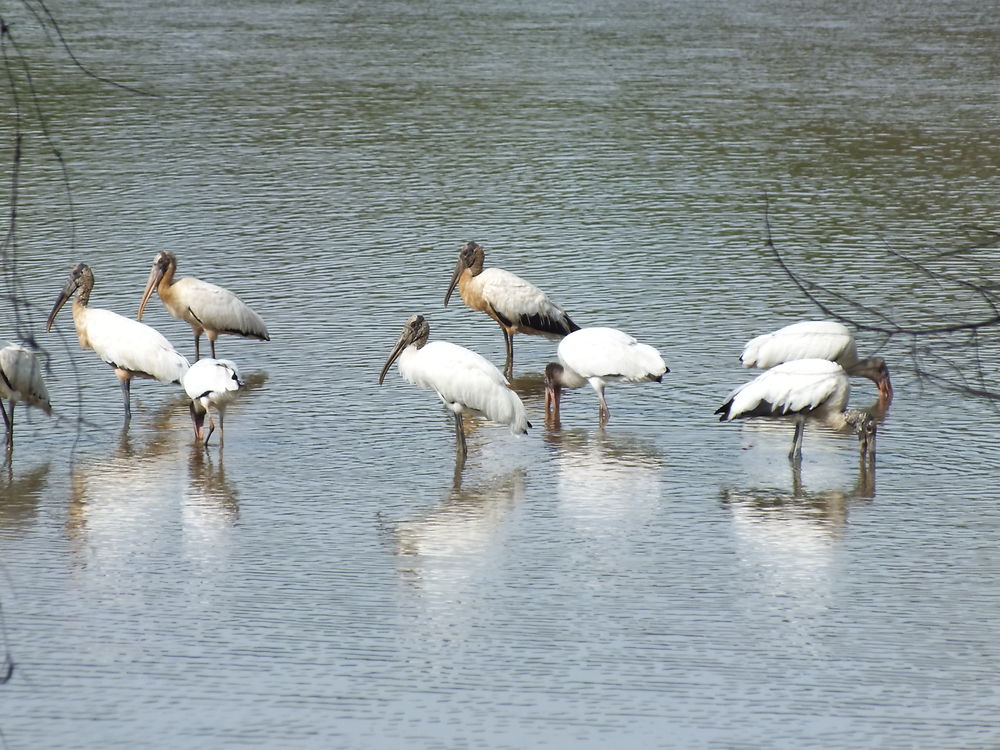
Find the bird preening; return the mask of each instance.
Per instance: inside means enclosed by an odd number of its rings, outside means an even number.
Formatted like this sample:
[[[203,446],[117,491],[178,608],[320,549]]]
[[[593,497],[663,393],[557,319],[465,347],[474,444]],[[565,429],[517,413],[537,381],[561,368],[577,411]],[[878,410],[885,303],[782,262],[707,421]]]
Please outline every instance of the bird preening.
[[[156,255],[138,308],[137,319],[141,321],[147,303],[155,290],[172,317],[186,321],[193,329],[195,348],[195,360],[200,359],[200,338],[203,331],[209,340],[212,358],[216,357],[215,341],[220,334],[229,334],[269,341],[269,333],[261,317],[232,292],[216,285],[193,277],[185,277],[175,280],[177,261],[173,253],[163,251]]]
[[[513,380],[513,335],[521,333],[559,339],[579,329],[569,316],[540,289],[517,275],[498,268],[484,269],[485,252],[482,246],[470,241],[461,250],[444,299],[446,307],[456,286],[465,304],[473,310],[484,312],[498,324],[504,336],[506,355],[504,374],[509,379]]]
[[[463,414],[479,414],[496,423],[507,425],[513,434],[524,434],[530,426],[524,404],[497,368],[482,356],[470,350],[446,341],[429,341],[430,327],[424,316],[414,315],[407,320],[380,373],[378,382],[381,386],[391,365],[398,360],[398,369],[404,379],[421,388],[434,391],[449,410],[453,413],[458,454],[463,460],[467,450],[463,424]]]

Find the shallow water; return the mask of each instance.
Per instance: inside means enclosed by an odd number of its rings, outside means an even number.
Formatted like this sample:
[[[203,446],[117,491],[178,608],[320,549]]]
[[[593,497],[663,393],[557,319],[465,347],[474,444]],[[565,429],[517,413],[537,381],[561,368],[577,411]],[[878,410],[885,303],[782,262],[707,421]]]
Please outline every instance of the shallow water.
[[[22,95],[26,143],[20,176],[16,274],[32,309],[2,308],[4,324],[34,333],[50,353],[53,419],[19,410],[15,456],[0,483],[1,638],[17,669],[0,691],[0,727],[7,747],[607,747],[993,747],[999,744],[996,447],[994,407],[917,378],[917,366],[977,382],[976,351],[990,385],[996,345],[951,335],[920,342],[862,332],[858,348],[888,359],[897,396],[880,431],[875,472],[861,471],[853,437],[807,428],[801,472],[788,465],[788,425],[720,424],[711,412],[749,376],[737,359],[748,337],[820,313],[790,282],[764,245],[766,209],[774,241],[799,272],[910,326],[990,316],[980,294],[956,282],[935,280],[891,254],[899,251],[963,279],[995,284],[996,248],[958,252],[997,211],[999,26],[978,3],[842,5],[835,12],[764,1],[715,5],[660,3],[401,4],[223,3],[211,7],[124,3],[52,8],[75,54],[95,73],[158,95],[138,96],[83,76],[27,13],[11,28],[32,72],[51,147]],[[433,333],[503,363],[503,338],[492,321],[443,297],[460,246],[472,238],[485,245],[486,259],[542,286],[581,325],[616,325],[660,349],[671,369],[662,384],[609,386],[610,425],[598,430],[595,394],[584,388],[564,396],[561,430],[544,426],[542,372],[556,345],[518,336],[514,382],[535,427],[523,439],[477,419],[468,422],[469,461],[456,473],[452,419],[433,396],[379,371],[407,316],[424,313]],[[120,393],[109,369],[77,346],[67,311],[48,335],[42,323],[74,262],[89,262],[98,278],[91,303],[134,316],[154,253],[165,248],[178,254],[180,270],[234,289],[268,321],[271,343],[220,338],[219,355],[237,360],[251,384],[226,414],[226,450],[193,448],[184,394],[152,381],[134,383],[132,425],[122,434]],[[144,319],[191,357],[191,332],[152,299]],[[858,382],[851,403],[871,404],[875,389]],[[872,326],[880,318],[834,303]]]

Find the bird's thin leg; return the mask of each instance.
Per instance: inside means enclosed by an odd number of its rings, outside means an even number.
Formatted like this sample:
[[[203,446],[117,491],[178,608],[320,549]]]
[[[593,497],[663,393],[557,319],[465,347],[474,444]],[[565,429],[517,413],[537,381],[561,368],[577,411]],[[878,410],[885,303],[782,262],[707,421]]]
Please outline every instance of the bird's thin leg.
[[[210,409],[206,409],[206,413],[208,420],[208,430],[204,441],[204,445],[207,449],[209,442],[210,438],[213,433],[215,429],[215,424],[212,418]]]
[[[215,340],[213,338],[209,337],[208,336],[209,339],[211,351],[211,355],[213,359],[216,358],[215,344]]]
[[[219,423],[220,437],[219,444],[220,450],[224,445],[224,412],[220,407],[219,412]]]
[[[12,434],[13,426],[12,422],[13,412],[13,400],[11,400],[11,404],[10,417],[7,411],[3,404],[2,400],[0,400],[0,412],[2,412],[3,419],[7,435],[8,446],[12,445]]]
[[[607,406],[604,393],[604,388],[602,385],[597,391],[599,402],[599,417],[600,425],[602,426],[606,425],[610,417],[610,412]]]
[[[456,431],[457,451],[463,462],[467,452],[466,441],[465,438],[461,413],[455,412],[455,425]]]
[[[13,449],[14,412],[15,403],[14,399],[10,399],[9,404],[9,416],[6,410],[4,412],[4,420],[7,428],[6,441],[6,449],[8,453],[11,453]],[[1,401],[0,403],[0,409],[4,409]]]
[[[792,446],[788,455],[789,459],[795,461],[800,461],[801,459],[802,442],[804,429],[804,419],[798,419],[796,423]]]
[[[129,377],[120,378],[125,412],[125,423],[128,424],[131,418],[130,397],[130,386],[131,378]]]
[[[502,327],[501,328],[505,338],[506,359],[505,368],[505,375],[509,381],[513,379],[513,351],[512,334],[508,332],[506,328]]]
[[[200,358],[200,338],[201,332],[197,329],[194,334],[195,350],[195,361],[197,362]]]

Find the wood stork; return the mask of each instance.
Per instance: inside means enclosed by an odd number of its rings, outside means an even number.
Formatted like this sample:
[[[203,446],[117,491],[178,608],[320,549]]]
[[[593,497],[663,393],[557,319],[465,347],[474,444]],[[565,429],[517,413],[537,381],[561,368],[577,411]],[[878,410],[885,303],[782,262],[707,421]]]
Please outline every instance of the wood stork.
[[[870,411],[855,409],[846,409],[849,393],[848,373],[838,364],[825,359],[809,358],[778,364],[731,393],[725,402],[715,413],[720,415],[720,421],[754,417],[786,418],[795,420],[795,430],[789,458],[796,461],[801,459],[803,431],[806,420],[820,421],[837,430],[853,429],[859,439],[862,459],[869,457],[873,461],[875,452],[876,422]]]
[[[446,307],[457,284],[464,303],[472,309],[483,312],[497,322],[504,335],[506,351],[505,376],[513,379],[513,337],[517,332],[557,339],[579,329],[563,310],[549,299],[541,289],[510,272],[497,268],[484,269],[484,249],[475,242],[469,242],[462,248],[444,299]]]
[[[195,439],[207,446],[215,427],[210,411],[214,406],[219,415],[220,447],[224,444],[224,410],[236,393],[244,384],[240,377],[237,366],[232,360],[209,358],[196,361],[182,377],[182,384],[191,401],[190,409],[195,433]],[[207,435],[202,439],[204,421],[207,414],[209,425]]]
[[[236,295],[228,290],[213,284],[191,277],[174,280],[177,263],[175,254],[166,251],[158,253],[155,257],[138,310],[137,318],[141,320],[146,305],[155,289],[172,317],[186,321],[193,328],[195,345],[195,360],[200,359],[200,336],[203,331],[210,342],[212,358],[216,357],[215,342],[218,336],[223,333],[269,341],[269,333],[262,319]]]
[[[35,354],[19,344],[11,343],[0,349],[0,407],[6,428],[6,444],[8,453],[13,450],[14,405],[19,401],[44,411],[47,415],[51,415],[51,405],[49,395],[41,374],[41,366]],[[2,399],[9,399],[9,411],[3,407]]]
[[[803,321],[786,326],[776,331],[755,337],[747,343],[740,358],[744,367],[768,369],[782,363],[798,359],[817,358],[833,361],[845,369],[849,375],[866,377],[876,383],[882,401],[886,404],[892,401],[893,392],[888,369],[883,357],[858,358],[854,335],[850,329],[837,321]]]
[[[617,329],[604,327],[582,328],[569,334],[560,343],[557,350],[559,363],[548,363],[544,375],[546,416],[558,424],[561,393],[562,388],[578,388],[588,381],[597,393],[599,401],[599,419],[602,426],[606,424],[610,416],[604,394],[606,383],[613,381],[636,382],[654,381],[660,382],[669,369],[658,351],[651,346],[640,343],[630,335]]]
[[[429,342],[429,324],[421,315],[415,315],[408,319],[379,376],[380,386],[393,361],[399,360],[398,369],[403,378],[416,386],[435,391],[446,407],[454,413],[456,438],[459,456],[465,458],[466,444],[462,421],[463,412],[480,414],[495,422],[508,425],[513,434],[524,434],[530,426],[523,403],[497,368],[482,356],[466,348],[444,341]]]
[[[81,262],[72,269],[70,277],[48,316],[46,330],[50,330],[57,314],[68,299],[76,293],[72,308],[74,323],[81,349],[91,349],[114,369],[121,385],[125,411],[125,423],[131,419],[130,398],[130,382],[133,377],[150,378],[166,383],[179,383],[189,367],[188,361],[174,349],[167,339],[151,327],[108,310],[87,307],[94,282],[93,271]]]

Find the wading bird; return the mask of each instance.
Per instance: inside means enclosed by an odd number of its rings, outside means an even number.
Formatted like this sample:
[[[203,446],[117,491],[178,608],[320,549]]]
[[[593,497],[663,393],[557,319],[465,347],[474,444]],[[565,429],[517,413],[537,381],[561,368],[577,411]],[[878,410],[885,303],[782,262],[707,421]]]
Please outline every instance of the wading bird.
[[[229,334],[269,341],[269,333],[262,319],[235,294],[221,287],[192,277],[184,277],[174,281],[177,263],[173,252],[159,252],[155,257],[138,310],[137,318],[141,320],[146,305],[155,289],[172,317],[186,321],[193,329],[195,345],[195,360],[200,359],[200,336],[203,331],[210,342],[212,358],[216,357],[215,342],[219,334]]]
[[[174,349],[167,339],[151,327],[108,310],[87,307],[94,282],[93,273],[87,265],[80,263],[73,268],[69,279],[48,316],[46,330],[50,330],[57,314],[68,299],[76,293],[72,308],[74,323],[81,349],[91,349],[114,369],[121,385],[127,424],[130,419],[130,382],[133,377],[150,378],[166,383],[179,383],[189,367],[188,361]]]
[[[876,431],[876,420],[867,410],[846,409],[849,393],[848,373],[838,364],[825,359],[812,358],[792,361],[776,365],[731,393],[725,402],[715,413],[720,415],[720,421],[754,417],[785,418],[795,421],[795,430],[788,458],[796,461],[801,459],[804,425],[807,420],[820,421],[837,430],[853,429],[859,439],[862,458],[874,459]]]
[[[755,337],[747,343],[740,358],[745,368],[769,369],[781,363],[799,359],[819,358],[835,362],[845,369],[848,375],[865,377],[876,383],[882,401],[886,404],[892,400],[893,392],[888,369],[883,358],[879,357],[858,358],[854,335],[846,326],[834,321],[805,321],[786,326],[776,331]]]
[[[433,390],[454,415],[458,455],[464,458],[467,450],[462,421],[462,413],[478,413],[495,422],[508,425],[513,434],[524,434],[530,426],[523,403],[497,368],[482,356],[466,348],[444,341],[429,342],[429,324],[421,315],[414,315],[407,321],[379,376],[380,385],[393,362],[399,359],[398,369],[404,379],[421,388]]]
[[[560,343],[557,350],[559,362],[546,365],[544,380],[546,416],[558,424],[561,393],[562,388],[578,388],[588,381],[597,393],[599,401],[599,421],[603,427],[611,417],[604,395],[606,384],[612,381],[634,382],[661,381],[663,374],[670,372],[662,357],[655,348],[639,342],[627,333],[613,328],[594,327],[580,329],[566,336]]]
[[[563,310],[549,299],[542,290],[510,272],[497,268],[484,269],[484,249],[475,242],[469,242],[462,248],[444,299],[446,307],[457,284],[462,299],[469,308],[485,313],[497,322],[504,335],[506,351],[505,376],[513,379],[513,337],[517,332],[557,339],[579,329]]]
[[[13,448],[14,406],[19,401],[44,411],[47,415],[51,415],[51,406],[48,392],[41,375],[41,366],[34,353],[18,344],[11,343],[0,350],[0,406],[6,429],[6,446],[9,453]],[[9,411],[3,407],[2,399],[9,399]]]
[[[215,429],[215,425],[209,408],[214,407],[218,413],[220,433],[219,443],[221,448],[224,442],[224,410],[236,393],[244,384],[240,377],[236,364],[230,360],[209,358],[196,361],[183,376],[182,383],[187,394],[191,399],[190,408],[196,441],[201,442],[207,447],[211,436]],[[208,433],[203,437],[203,427],[206,414],[209,422]]]

